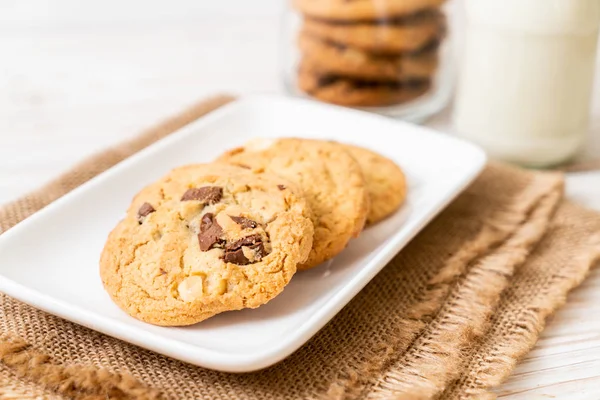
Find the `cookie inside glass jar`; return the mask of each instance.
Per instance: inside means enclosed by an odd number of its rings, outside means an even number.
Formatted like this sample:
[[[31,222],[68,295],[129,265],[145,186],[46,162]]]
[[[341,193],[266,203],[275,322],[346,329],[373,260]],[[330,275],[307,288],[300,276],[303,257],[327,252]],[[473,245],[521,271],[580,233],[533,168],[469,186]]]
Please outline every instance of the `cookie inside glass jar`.
[[[446,18],[443,10],[444,0],[293,0],[293,6],[300,19],[294,38],[298,56],[293,69],[295,89],[304,94],[322,101],[339,105],[359,107],[387,107],[412,103],[427,96],[434,95],[439,85],[438,76],[445,63],[441,53],[447,29]]]

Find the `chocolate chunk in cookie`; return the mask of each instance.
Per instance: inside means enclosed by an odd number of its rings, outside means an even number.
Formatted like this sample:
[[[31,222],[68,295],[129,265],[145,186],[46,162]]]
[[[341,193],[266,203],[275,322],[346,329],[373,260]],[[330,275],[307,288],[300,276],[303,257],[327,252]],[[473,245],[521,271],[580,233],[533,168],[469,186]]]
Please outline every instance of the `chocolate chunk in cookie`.
[[[200,224],[200,230],[201,232],[205,231],[213,224],[214,220],[214,214],[210,213],[206,213],[202,218]]]
[[[239,265],[246,265],[260,260],[267,254],[263,244],[261,235],[251,235],[226,245],[223,259],[227,262]],[[251,260],[246,256],[251,254]],[[244,248],[248,248],[245,253]]]
[[[198,235],[199,246],[201,251],[205,252],[215,247],[218,247],[224,243],[223,238],[222,240],[223,231],[220,225],[216,222],[212,213],[206,213],[202,218],[200,226],[200,232]]]
[[[226,245],[226,250],[233,250],[241,248],[243,246],[250,246],[254,245],[258,243],[262,243],[262,238],[260,235],[256,234],[255,235],[251,235],[238,240],[232,243]]]
[[[143,203],[139,209],[137,214],[138,220],[141,223],[144,218],[145,217],[152,213],[156,211],[152,205],[146,202],[144,203]]]
[[[223,257],[224,261],[230,263],[238,265],[247,265],[251,263],[249,259],[245,256],[242,248],[238,249],[229,251],[225,252],[225,253]],[[262,244],[259,245],[262,246]]]
[[[286,186],[281,184],[278,184],[277,186],[279,190],[285,190],[286,188]]]
[[[212,186],[205,186],[207,187],[194,188],[188,189],[183,195],[180,201],[189,201],[193,200],[200,201],[210,204],[214,204],[218,202],[222,199],[223,191],[222,187]]]
[[[236,223],[244,228],[250,229],[254,229],[258,226],[257,222],[247,218],[239,216],[230,216],[231,219]]]

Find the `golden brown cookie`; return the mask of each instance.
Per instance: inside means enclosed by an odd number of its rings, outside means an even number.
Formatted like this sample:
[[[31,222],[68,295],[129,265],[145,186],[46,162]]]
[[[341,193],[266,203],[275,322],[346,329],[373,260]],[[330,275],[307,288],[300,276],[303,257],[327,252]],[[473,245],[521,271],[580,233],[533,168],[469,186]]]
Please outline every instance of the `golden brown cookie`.
[[[381,81],[353,79],[333,74],[329,74],[313,69],[303,64],[299,68],[297,84],[299,89],[311,96],[322,101],[339,105],[361,107],[367,107],[386,106],[404,103],[415,99],[427,93],[431,85],[430,81],[425,80],[407,81]]]
[[[444,4],[446,0],[293,0],[294,7],[303,14],[308,16],[327,20],[344,21],[361,21],[386,20],[418,13],[424,10],[432,8],[438,8]]]
[[[440,41],[444,35],[446,29],[444,15],[439,12],[428,12],[407,22],[401,21],[396,22],[360,21],[355,21],[340,23],[309,18],[305,18],[302,31],[331,42],[353,47],[371,53],[396,55],[419,51],[423,48]]]
[[[379,81],[384,80],[432,79],[437,69],[438,63],[438,55],[435,49],[414,55],[400,56],[375,55],[352,47],[342,46],[321,39],[303,31],[299,37],[299,46],[302,52],[302,62],[307,68],[319,70],[327,73],[350,77]]]
[[[177,168],[158,181],[142,190],[134,199],[125,217],[109,235],[100,259],[100,274],[105,288],[115,303],[135,318],[157,325],[172,326],[193,324],[225,311],[259,307],[280,293],[296,271],[297,264],[305,261],[312,247],[313,229],[308,205],[293,184],[278,176],[259,174],[235,166],[203,164]]]
[[[263,139],[250,142],[243,147],[231,150],[220,157],[218,161],[247,166],[255,170],[277,174],[296,183],[302,190],[313,213],[313,222],[315,229],[313,248],[307,261],[297,268],[302,269],[312,268],[333,257],[343,250],[351,238],[358,236],[364,226],[369,208],[367,188],[360,167],[350,154],[340,146],[334,143],[303,139],[285,138],[281,139]]]
[[[391,160],[379,154],[368,149],[351,145],[341,144],[356,160],[359,164],[364,174],[370,199],[371,205],[370,211],[367,217],[367,224],[373,224],[387,217],[397,210],[405,200],[407,191],[406,180],[402,169]]]

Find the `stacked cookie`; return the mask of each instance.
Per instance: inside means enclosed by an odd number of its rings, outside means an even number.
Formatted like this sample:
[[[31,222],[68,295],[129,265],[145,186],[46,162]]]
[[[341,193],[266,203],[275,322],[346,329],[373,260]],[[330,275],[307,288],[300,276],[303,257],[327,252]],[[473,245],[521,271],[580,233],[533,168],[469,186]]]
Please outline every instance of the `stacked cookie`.
[[[297,270],[313,268],[336,256],[369,224],[375,223],[394,212],[404,200],[406,193],[404,176],[400,168],[390,160],[367,149],[331,142],[291,138],[255,141],[221,155],[215,163],[185,166],[175,169],[160,180],[144,188],[134,199],[125,217],[110,234],[100,259],[100,272],[105,288],[115,303],[131,315],[146,322],[167,326],[190,325],[225,311],[259,307],[281,293]]]
[[[298,36],[298,44],[301,54],[297,82],[299,89],[320,100],[336,104],[351,106],[385,106],[407,102],[425,94],[431,87],[439,62],[439,47],[445,31],[445,18],[440,8],[446,0],[294,0],[294,7],[303,14],[304,20]]]

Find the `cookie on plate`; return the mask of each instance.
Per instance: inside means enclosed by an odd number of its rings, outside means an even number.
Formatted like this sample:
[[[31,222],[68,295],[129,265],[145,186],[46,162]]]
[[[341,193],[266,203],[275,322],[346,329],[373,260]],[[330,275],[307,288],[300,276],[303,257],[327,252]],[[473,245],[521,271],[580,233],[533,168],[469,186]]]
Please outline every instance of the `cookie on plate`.
[[[109,235],[100,259],[100,273],[105,288],[115,303],[135,318],[157,325],[172,326],[193,324],[225,311],[257,307],[269,301],[281,292],[297,270],[297,264],[305,262],[312,247],[313,227],[310,217],[310,209],[294,184],[280,177],[260,174],[234,166],[205,164],[177,168],[158,181],[142,190],[134,199],[125,217]]]
[[[439,43],[446,31],[444,15],[438,11],[431,11],[404,20],[390,21],[365,21],[335,22],[311,18],[305,18],[303,24],[302,31],[325,40],[342,45],[354,47],[369,53],[395,55],[417,52],[433,43]]]
[[[359,165],[349,153],[336,143],[304,139],[284,138],[282,139],[260,139],[249,142],[243,147],[231,150],[220,157],[218,161],[249,167],[257,171],[264,171],[277,174],[297,184],[302,190],[312,211],[315,230],[313,247],[307,261],[297,268],[302,269],[312,268],[332,258],[343,250],[351,238],[358,236],[364,226],[369,209],[369,201],[365,181]]]
[[[370,199],[371,205],[370,211],[367,217],[367,224],[373,224],[382,220],[397,210],[406,199],[407,189],[405,176],[401,168],[391,160],[377,153],[362,147],[345,144],[341,145],[357,160],[364,174]]]
[[[370,53],[351,47],[340,45],[326,41],[306,32],[302,32],[299,37],[299,47],[303,54],[303,64],[309,69],[314,69],[343,76],[377,81],[419,79],[432,79],[437,69],[438,63],[438,54],[435,48],[419,54],[402,56],[383,56]]]
[[[423,10],[441,7],[446,0],[337,0],[294,0],[293,4],[296,9],[307,16],[328,20],[343,21],[351,21],[380,20],[396,18],[418,13]]]
[[[312,66],[302,63],[299,69],[297,85],[299,89],[317,99],[338,105],[362,107],[384,106],[398,104],[413,100],[425,94],[429,91],[431,84],[429,80],[388,81],[381,81],[361,79],[354,79],[335,74],[330,74],[316,69]]]

